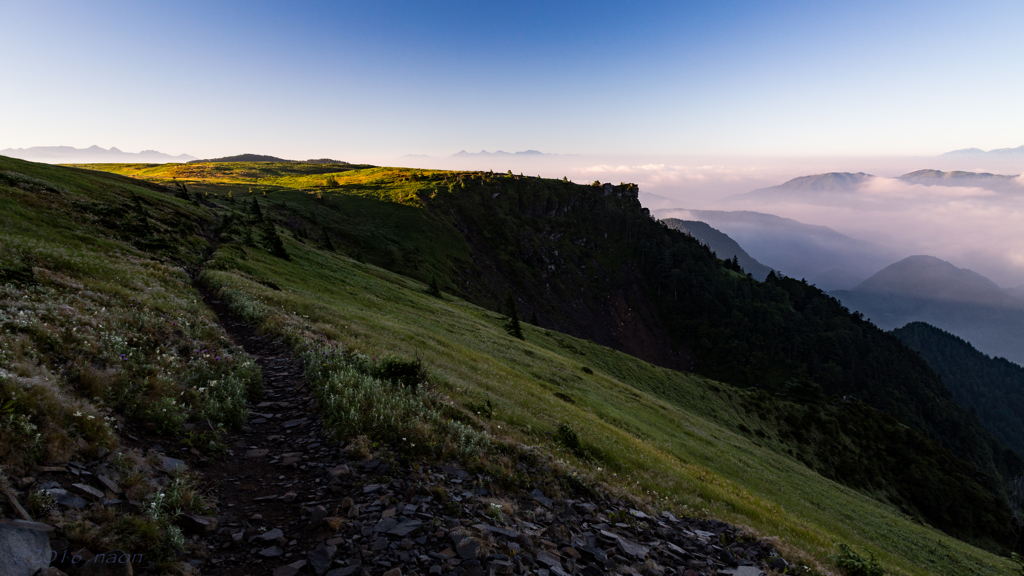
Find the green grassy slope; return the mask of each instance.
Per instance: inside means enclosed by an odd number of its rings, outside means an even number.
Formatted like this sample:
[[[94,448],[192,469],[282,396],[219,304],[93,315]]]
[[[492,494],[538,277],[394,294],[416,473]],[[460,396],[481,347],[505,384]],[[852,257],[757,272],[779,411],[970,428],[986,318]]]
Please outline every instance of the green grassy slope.
[[[29,474],[32,463],[95,460],[103,450],[115,450],[126,430],[150,430],[153,434],[170,433],[172,442],[182,437],[182,422],[208,419],[225,427],[238,427],[247,416],[247,401],[260,393],[260,370],[241,349],[233,347],[213,314],[204,306],[187,271],[201,265],[212,247],[200,233],[214,224],[210,210],[174,196],[171,190],[113,175],[54,167],[0,157],[0,326],[0,481]],[[180,531],[170,523],[173,511],[162,517],[120,513],[101,530],[88,522],[104,514],[98,508],[60,520],[69,535],[88,533],[99,549],[120,549],[147,554],[153,562],[171,561],[184,543]],[[125,482],[131,498],[143,501],[156,487]],[[28,503],[36,518],[46,518],[46,511]]]

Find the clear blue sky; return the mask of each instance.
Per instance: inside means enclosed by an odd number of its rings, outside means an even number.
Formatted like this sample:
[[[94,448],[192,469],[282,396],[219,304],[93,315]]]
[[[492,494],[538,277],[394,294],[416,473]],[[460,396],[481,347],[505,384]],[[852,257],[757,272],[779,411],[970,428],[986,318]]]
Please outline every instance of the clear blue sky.
[[[637,3],[567,2],[89,2],[0,0],[0,148],[48,145],[100,146],[209,156],[250,151],[297,158],[328,156],[358,161],[417,153],[444,155],[463,149],[539,150],[570,154],[919,155],[972,146],[988,149],[1024,145],[1024,2],[641,2]]]

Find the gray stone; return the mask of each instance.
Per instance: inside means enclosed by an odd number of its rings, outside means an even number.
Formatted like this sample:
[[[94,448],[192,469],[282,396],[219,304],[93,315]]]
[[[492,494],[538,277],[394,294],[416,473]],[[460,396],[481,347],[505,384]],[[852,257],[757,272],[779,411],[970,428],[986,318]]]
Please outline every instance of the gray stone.
[[[551,508],[552,504],[552,500],[544,496],[542,492],[538,489],[534,489],[531,495],[535,501],[536,501],[546,508]]]
[[[278,529],[274,529],[268,531],[261,534],[255,535],[249,538],[249,542],[255,542],[253,541],[264,542],[275,541],[278,539],[283,539],[284,535],[282,530]]]
[[[488,564],[488,569],[494,574],[504,575],[511,574],[514,570],[514,566],[511,562],[503,560],[491,560]]]
[[[456,544],[456,552],[458,553],[459,557],[465,560],[474,559],[478,557],[482,551],[481,544],[473,538],[466,537]]]
[[[324,549],[319,549],[307,552],[307,560],[310,567],[317,576],[324,576],[331,564],[333,558],[333,554],[330,554],[328,550]]]
[[[302,569],[307,564],[306,560],[300,560],[290,564],[278,567],[272,572],[272,576],[296,576]]]
[[[98,474],[94,477],[94,481],[99,488],[118,494],[120,493],[120,488],[117,482],[102,474]]]
[[[33,576],[39,569],[49,567],[48,557],[51,549],[49,540],[45,532],[0,523],[0,563],[5,575],[16,576]]]
[[[643,559],[648,555],[649,551],[647,547],[640,545],[625,538],[619,536],[617,544],[620,551],[627,556],[628,556],[638,559]]]
[[[607,554],[602,549],[592,546],[579,547],[580,556],[590,562],[598,562],[602,564],[607,563],[608,559]]]
[[[208,516],[196,515],[182,515],[180,521],[185,528],[199,534],[204,534],[213,532],[217,529],[218,523],[217,518]]]
[[[51,495],[57,504],[68,508],[81,509],[87,506],[87,501],[80,497],[70,493],[66,490],[59,488],[49,488],[44,491]]]
[[[275,545],[270,547],[262,549],[257,553],[261,556],[269,558],[274,557],[280,557],[283,553],[283,549],[279,546]]]
[[[502,535],[513,540],[518,536],[518,532],[508,529],[487,524],[478,524],[473,527],[480,529],[480,530]]]
[[[319,505],[310,510],[310,520],[311,524],[316,524],[329,516],[325,506]]]
[[[159,467],[164,471],[169,473],[179,469],[185,470],[189,469],[187,465],[184,461],[163,455],[159,455]]]
[[[408,520],[397,525],[387,531],[388,534],[400,537],[405,537],[414,533],[422,527],[423,523],[418,520]]]
[[[375,532],[387,532],[399,524],[395,518],[391,517],[380,520],[372,529]]]
[[[69,491],[81,496],[95,500],[99,500],[104,498],[104,494],[100,490],[84,484],[76,483],[70,487]]]
[[[536,554],[536,561],[548,568],[556,567],[561,568],[561,562],[559,558],[552,554],[545,551],[541,551]]]

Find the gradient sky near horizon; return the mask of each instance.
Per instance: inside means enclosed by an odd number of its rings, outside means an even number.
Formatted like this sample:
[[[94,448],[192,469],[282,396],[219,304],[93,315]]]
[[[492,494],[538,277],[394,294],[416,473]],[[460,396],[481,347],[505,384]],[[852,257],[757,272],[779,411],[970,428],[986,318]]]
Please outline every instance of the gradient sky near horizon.
[[[1020,2],[550,2],[77,2],[1,0],[0,5],[0,110],[0,148],[56,145],[117,147],[128,152],[149,149],[207,157],[250,151],[294,158],[325,157],[367,162],[409,154],[448,155],[462,149],[540,150],[558,154],[659,155],[930,155],[969,146],[986,149],[1024,145],[1024,3]]]

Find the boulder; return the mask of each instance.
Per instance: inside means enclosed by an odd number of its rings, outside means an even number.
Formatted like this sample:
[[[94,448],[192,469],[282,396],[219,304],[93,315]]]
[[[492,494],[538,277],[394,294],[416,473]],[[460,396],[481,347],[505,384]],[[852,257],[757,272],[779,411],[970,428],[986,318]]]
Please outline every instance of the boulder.
[[[5,524],[0,524],[0,565],[5,575],[14,576],[32,576],[41,569],[48,567],[51,548],[47,534],[41,531]]]

